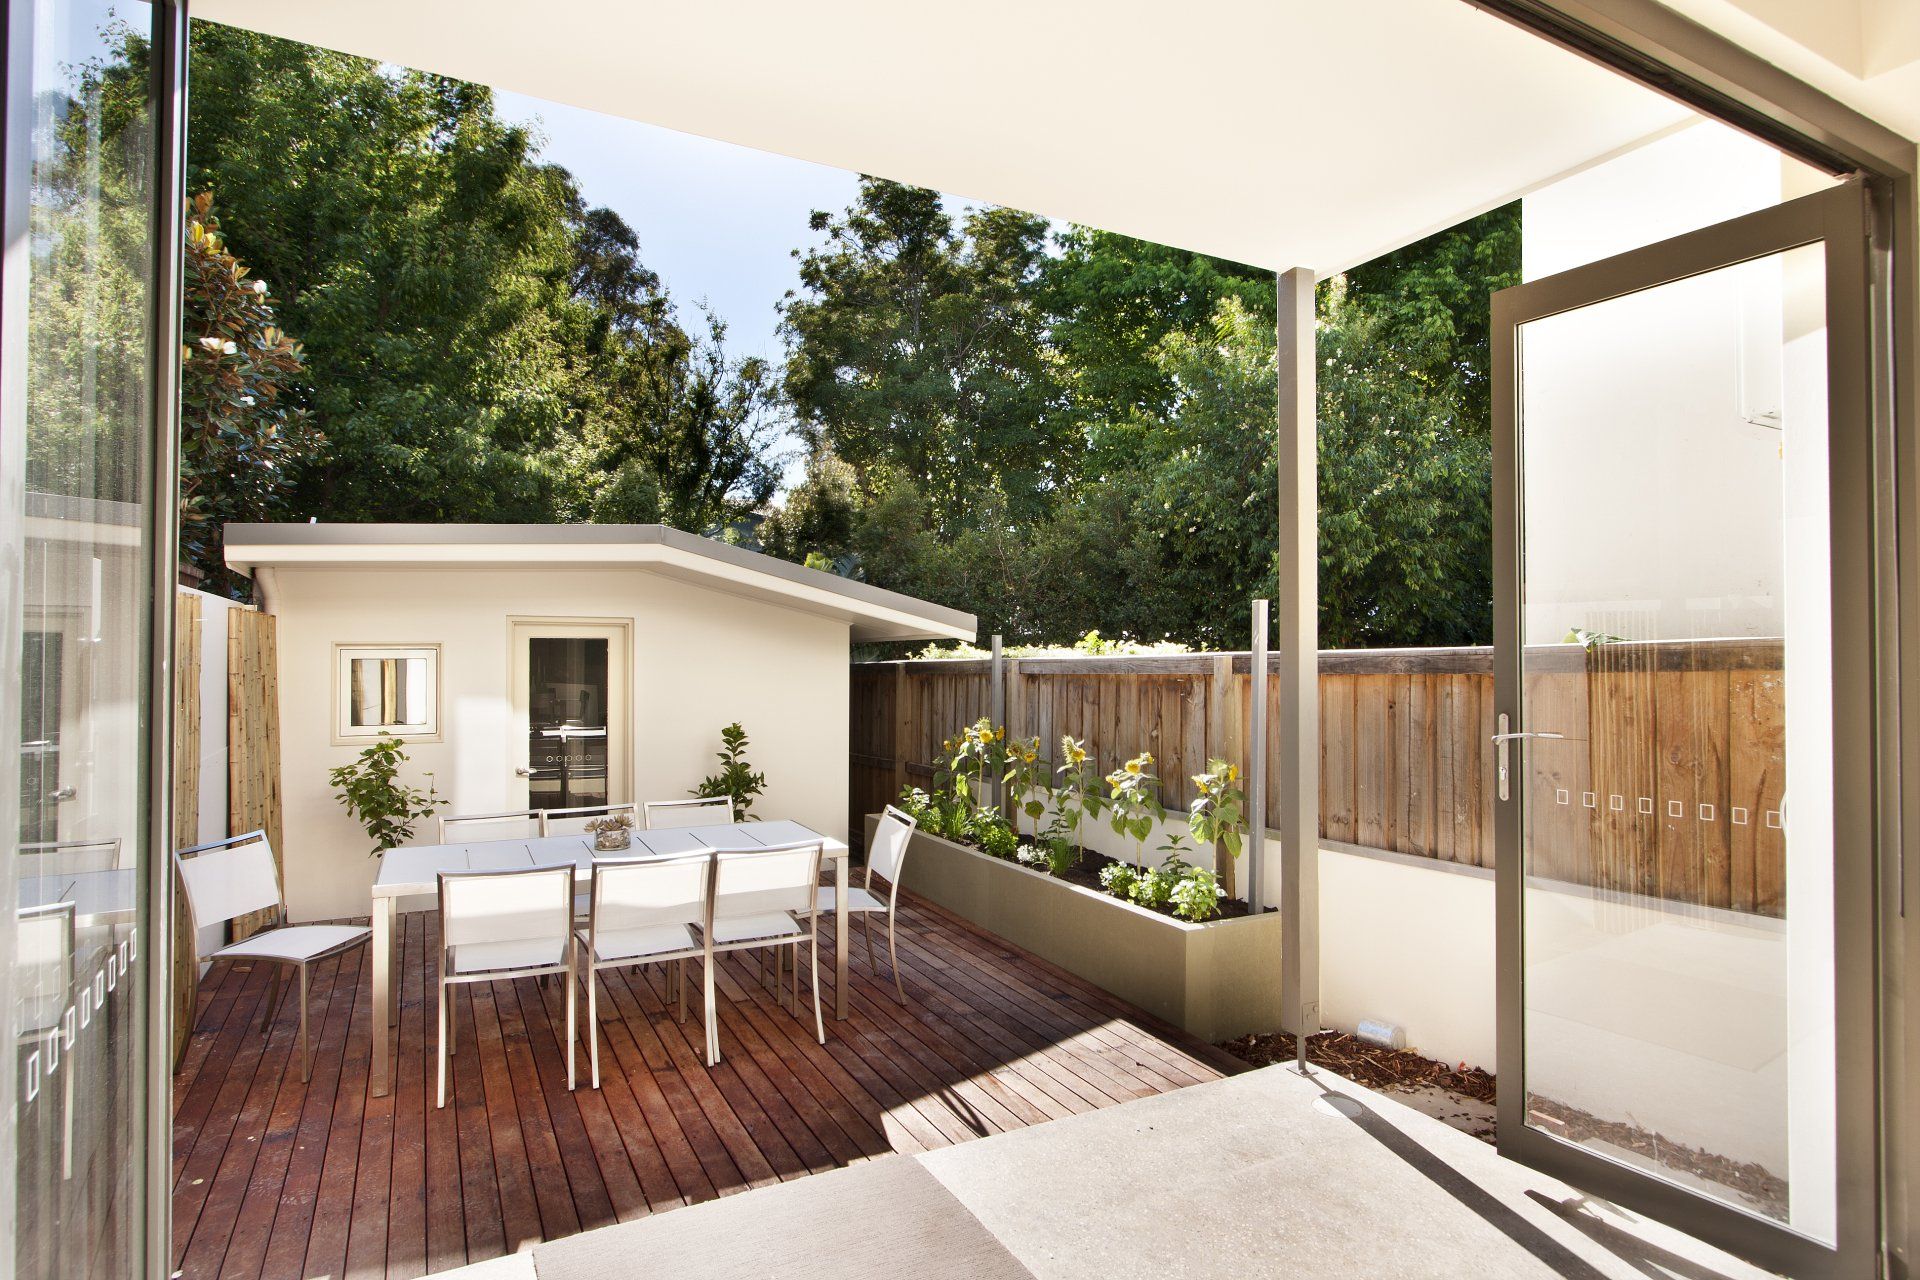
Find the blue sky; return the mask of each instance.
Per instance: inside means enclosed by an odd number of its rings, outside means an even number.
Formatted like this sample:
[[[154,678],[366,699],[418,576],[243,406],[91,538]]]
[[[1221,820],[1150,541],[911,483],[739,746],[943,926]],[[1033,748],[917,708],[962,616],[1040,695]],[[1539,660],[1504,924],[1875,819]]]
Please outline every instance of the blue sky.
[[[728,347],[736,355],[780,356],[775,306],[795,281],[797,264],[789,252],[817,240],[806,226],[812,209],[843,210],[858,192],[856,174],[503,91],[496,91],[496,107],[503,118],[535,127],[543,138],[541,156],[572,171],[588,202],[616,210],[639,235],[641,262],[659,274],[689,325],[703,299],[728,325]]]

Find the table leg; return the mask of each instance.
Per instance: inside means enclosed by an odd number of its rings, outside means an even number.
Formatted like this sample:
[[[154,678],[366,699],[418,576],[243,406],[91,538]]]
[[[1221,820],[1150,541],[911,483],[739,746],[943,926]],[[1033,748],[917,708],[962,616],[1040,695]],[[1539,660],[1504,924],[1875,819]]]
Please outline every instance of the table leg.
[[[398,972],[392,962],[392,949],[396,899],[384,897],[374,899],[372,911],[372,1043],[370,1080],[373,1097],[385,1096],[389,1091],[389,1057],[390,1023],[397,1011],[391,978]]]
[[[849,858],[844,855],[834,859],[836,904],[835,923],[835,1003],[834,1016],[836,1020],[845,1020],[848,1015],[848,964],[850,931],[849,902]]]

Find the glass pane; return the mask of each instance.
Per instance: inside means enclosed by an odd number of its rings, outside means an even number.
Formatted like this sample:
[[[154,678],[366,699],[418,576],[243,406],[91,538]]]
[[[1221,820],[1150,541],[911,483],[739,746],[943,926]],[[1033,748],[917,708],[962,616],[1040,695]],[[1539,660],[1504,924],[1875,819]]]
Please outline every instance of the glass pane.
[[[1824,288],[1821,247],[1811,246],[1537,321],[1521,329],[1523,730],[1563,736],[1523,742],[1525,1086],[1529,1123],[1542,1131],[1823,1240],[1834,1238],[1835,1134],[1832,926],[1833,856]]]
[[[529,759],[531,763],[530,806],[536,808],[564,808],[608,803],[607,735],[609,642],[603,638],[532,637],[529,641]]]
[[[422,658],[356,658],[351,660],[350,724],[357,728],[418,726],[426,723],[429,689],[428,662]]]
[[[147,42],[153,15],[143,4],[37,0],[10,8],[10,39],[27,39],[31,87],[31,118],[9,117],[9,150],[29,160],[30,174],[9,172],[9,220],[26,213],[31,246],[9,256],[8,305],[24,307],[24,334],[6,347],[9,416],[0,429],[7,446],[2,557],[20,567],[20,591],[5,621],[20,657],[19,703],[0,722],[18,730],[16,851],[6,869],[10,1009],[15,1048],[6,1065],[12,1128],[0,1131],[0,1157],[13,1161],[10,1254],[0,1268],[22,1277],[108,1277],[144,1274],[144,967],[152,950],[138,932],[145,849],[149,571],[151,213],[154,136],[148,107]]]

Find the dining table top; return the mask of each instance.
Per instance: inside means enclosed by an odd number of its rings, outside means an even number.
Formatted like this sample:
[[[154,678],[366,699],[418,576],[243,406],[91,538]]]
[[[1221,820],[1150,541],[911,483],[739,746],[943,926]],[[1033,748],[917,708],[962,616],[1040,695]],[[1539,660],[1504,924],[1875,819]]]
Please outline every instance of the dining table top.
[[[573,863],[578,878],[590,879],[595,856],[594,837],[585,833],[406,846],[385,852],[371,892],[374,899],[435,893],[440,872],[508,870]],[[826,859],[843,858],[849,853],[846,842],[820,834],[795,821],[783,819],[650,830],[633,830],[630,849],[611,855],[623,857],[666,856],[712,850],[748,849],[820,839]]]

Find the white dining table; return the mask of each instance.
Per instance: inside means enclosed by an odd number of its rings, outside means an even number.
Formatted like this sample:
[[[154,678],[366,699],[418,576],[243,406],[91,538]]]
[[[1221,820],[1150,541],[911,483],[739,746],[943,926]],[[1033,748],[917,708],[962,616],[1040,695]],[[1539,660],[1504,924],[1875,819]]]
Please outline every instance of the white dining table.
[[[373,1032],[371,1082],[374,1096],[385,1096],[390,1088],[392,1027],[398,1020],[399,971],[392,958],[400,899],[437,893],[440,872],[517,869],[573,863],[579,889],[590,887],[594,855],[592,836],[559,835],[397,848],[384,853],[372,890]],[[748,849],[818,839],[834,871],[836,919],[844,920],[848,893],[848,846],[789,819],[632,832],[632,848],[609,857],[664,856],[702,851]],[[834,957],[834,1018],[847,1018],[848,929],[836,927]]]

